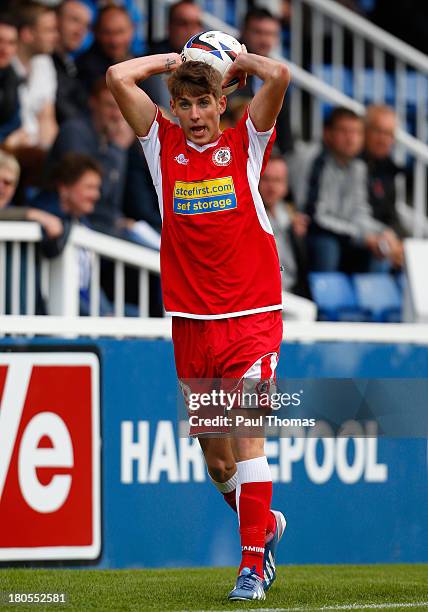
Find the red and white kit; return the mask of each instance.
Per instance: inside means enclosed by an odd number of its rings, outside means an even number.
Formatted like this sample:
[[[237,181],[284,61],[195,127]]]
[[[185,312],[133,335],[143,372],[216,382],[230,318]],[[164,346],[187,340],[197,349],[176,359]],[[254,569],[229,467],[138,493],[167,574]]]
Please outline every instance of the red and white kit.
[[[266,163],[275,137],[275,129],[261,133],[256,131],[247,113],[234,129],[227,129],[216,142],[200,146],[186,140],[181,128],[163,117],[159,110],[147,136],[140,138],[158,196],[162,220],[161,270],[164,302],[168,314],[184,317],[206,319],[225,318],[272,310],[281,309],[281,284],[278,255],[272,230],[258,190],[259,179]]]
[[[220,366],[213,369],[216,377],[242,377],[257,360],[270,353],[278,354],[282,328],[281,314],[269,312],[282,310],[280,268],[274,237],[258,188],[259,179],[267,162],[275,136],[275,127],[266,132],[257,132],[247,112],[234,129],[226,129],[216,142],[200,146],[186,140],[182,129],[167,119],[158,111],[147,136],[140,139],[157,193],[162,217],[161,272],[164,302],[167,313],[174,316],[174,341],[185,333],[187,341],[174,342],[178,378],[198,378],[203,376],[197,355],[213,361]],[[214,321],[209,329],[191,321],[184,328],[175,317],[190,319],[231,319],[226,334],[220,320],[216,346],[217,356],[213,354]],[[241,333],[231,334],[230,326],[236,317],[245,318],[245,323],[236,321],[236,327],[247,331],[250,340],[245,345],[247,360],[243,359]],[[256,317],[263,313],[278,314],[274,317]],[[232,334],[236,336],[235,348],[230,342]],[[254,347],[248,346],[254,333]],[[263,330],[262,319],[267,324]],[[225,344],[220,346],[221,337]]]

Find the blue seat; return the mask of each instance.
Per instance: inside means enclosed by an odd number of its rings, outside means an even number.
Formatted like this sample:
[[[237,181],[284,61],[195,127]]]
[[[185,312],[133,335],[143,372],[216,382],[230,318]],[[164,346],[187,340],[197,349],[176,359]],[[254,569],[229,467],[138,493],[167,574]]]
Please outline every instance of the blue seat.
[[[367,320],[367,313],[358,305],[353,286],[350,279],[346,274],[339,272],[313,272],[309,274],[309,283],[313,298],[318,308],[318,316],[319,320],[332,321],[362,321]]]
[[[401,321],[402,298],[401,293],[396,283],[391,275],[387,273],[370,273],[368,274],[354,274],[353,279],[357,301],[359,306],[370,313],[370,320],[378,322],[397,322]]]

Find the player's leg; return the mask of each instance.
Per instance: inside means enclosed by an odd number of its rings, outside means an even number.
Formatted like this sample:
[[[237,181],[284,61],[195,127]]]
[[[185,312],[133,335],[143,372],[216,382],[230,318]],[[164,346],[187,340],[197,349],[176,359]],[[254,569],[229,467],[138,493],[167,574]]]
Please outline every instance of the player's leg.
[[[225,500],[234,511],[237,512],[236,500],[237,470],[235,461],[231,446],[230,439],[226,437],[218,438],[205,437],[201,436],[198,439],[203,452],[209,475],[214,485],[223,496]]]
[[[229,595],[229,599],[234,600],[254,599],[263,600],[265,596],[263,584],[264,571],[263,566],[265,546],[265,539],[272,495],[272,480],[269,466],[264,451],[264,438],[252,438],[236,437],[231,440],[237,467],[238,484],[237,489],[237,502],[242,556],[236,585]]]
[[[237,467],[237,477],[238,483],[236,495],[240,526],[242,556],[239,574],[244,566],[251,568],[256,565],[256,572],[263,578],[263,561],[266,531],[270,513],[270,507],[272,495],[272,479],[270,469],[264,451],[264,438],[252,438],[236,437],[231,440]]]
[[[203,452],[209,476],[212,482],[217,489],[223,496],[227,504],[237,513],[236,491],[238,480],[237,469],[234,456],[231,445],[231,440],[229,437],[215,438],[211,438],[200,436],[198,439]],[[265,541],[270,541],[275,533],[277,523],[275,513],[275,511],[270,511],[265,536]]]

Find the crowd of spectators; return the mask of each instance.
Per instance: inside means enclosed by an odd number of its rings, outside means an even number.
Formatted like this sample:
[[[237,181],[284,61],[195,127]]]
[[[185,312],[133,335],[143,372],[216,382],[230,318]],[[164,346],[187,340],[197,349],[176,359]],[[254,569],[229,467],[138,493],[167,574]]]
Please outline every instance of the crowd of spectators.
[[[0,150],[0,219],[29,220],[40,222],[45,239],[43,243],[44,254],[52,257],[61,252],[72,223],[81,223],[96,230],[155,249],[160,249],[161,222],[156,197],[142,150],[107,87],[104,74],[110,65],[135,56],[135,21],[126,4],[104,3],[99,7],[86,0],[64,0],[55,3],[19,0],[10,4],[10,10],[0,15]],[[407,236],[395,209],[397,175],[403,172],[392,160],[396,119],[393,111],[385,106],[369,107],[365,120],[345,108],[336,108],[326,119],[322,143],[294,143],[288,96],[278,117],[276,148],[259,186],[277,241],[281,263],[286,270],[282,289],[310,299],[307,271],[392,271],[401,269],[403,257],[402,239]],[[282,17],[273,16],[266,8],[251,8],[243,19],[240,38],[250,52],[268,56],[278,49],[290,18],[291,2],[284,0]],[[146,49],[147,54],[180,50],[191,36],[204,29],[202,9],[193,0],[180,0],[169,8],[167,38]],[[248,77],[245,87],[230,95],[221,128],[234,126],[261,84],[256,77]],[[165,114],[169,115],[169,94],[163,78],[150,78],[142,85]],[[89,312],[88,273],[90,261],[83,253],[81,259],[81,313]],[[101,315],[111,312],[111,304],[104,292],[101,297]],[[93,36],[91,46],[85,46],[89,33]]]

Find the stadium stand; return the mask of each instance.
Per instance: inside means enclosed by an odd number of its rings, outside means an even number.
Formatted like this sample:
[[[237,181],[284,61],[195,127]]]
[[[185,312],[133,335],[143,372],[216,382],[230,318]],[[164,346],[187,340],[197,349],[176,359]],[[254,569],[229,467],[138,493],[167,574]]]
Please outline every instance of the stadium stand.
[[[85,96],[74,95],[113,62],[132,56],[136,49],[131,30],[139,30],[139,46],[161,51],[174,42],[177,49],[181,46],[180,31],[183,39],[201,27],[224,30],[236,35],[248,9],[257,28],[265,21],[288,30],[286,52],[292,67],[294,86],[286,101],[285,121],[278,123],[278,141],[290,168],[291,189],[286,197],[288,202],[299,204],[299,190],[294,185],[303,135],[311,146],[319,145],[322,135],[322,123],[334,107],[343,106],[363,115],[364,104],[371,103],[391,115],[385,104],[391,105],[397,120],[395,140],[390,138],[389,150],[382,159],[370,152],[368,135],[363,159],[368,165],[367,204],[371,206],[372,216],[391,230],[376,248],[377,264],[388,263],[394,277],[371,275],[370,282],[383,296],[387,286],[398,288],[394,308],[403,298],[403,285],[394,280],[403,268],[404,240],[412,236],[423,238],[428,234],[427,207],[427,168],[428,164],[427,129],[428,59],[422,52],[399,40],[369,21],[367,17],[381,13],[382,5],[375,2],[334,2],[330,0],[296,0],[282,3],[283,12],[270,18],[268,9],[275,9],[276,3],[263,2],[263,8],[252,8],[255,3],[227,0],[192,2],[152,2],[149,14],[138,14],[141,7],[128,1],[117,11],[91,0],[67,0],[56,3],[61,41],[51,28],[49,36],[56,41],[54,55],[58,86],[56,108],[61,130],[62,154],[73,148],[94,155],[106,169],[103,183],[117,186],[112,212],[97,227],[112,237],[124,237],[157,249],[160,218],[155,206],[155,196],[139,146],[130,139],[124,145],[113,138],[106,148],[103,135],[106,128],[107,144],[111,126],[103,126],[91,150],[75,144],[71,148],[63,138],[64,120],[74,121],[69,139],[85,143],[101,126],[86,127],[91,116],[96,118],[97,112],[91,104],[91,113],[87,113]],[[0,99],[0,119],[4,119],[0,146],[17,154],[25,171],[14,199],[7,204],[28,206],[44,185],[40,168],[46,153],[44,141],[38,151],[21,145],[35,138],[32,127],[27,135],[24,122],[18,133],[23,140],[16,143],[7,140],[7,126],[20,124],[16,101],[20,80],[10,68],[24,58],[23,49],[53,51],[36,38],[37,27],[24,24],[23,17],[28,13],[54,15],[44,2],[24,3],[25,9],[20,9],[20,28],[24,27],[24,41],[0,67],[0,77],[8,86],[8,97]],[[104,38],[101,26],[103,18],[113,14],[128,16],[134,25],[124,31],[120,45]],[[313,267],[303,225],[298,247],[298,283],[293,282],[297,294],[308,296],[311,292],[302,289],[308,282],[305,266]],[[101,274],[113,301],[118,300],[129,272],[111,272],[109,281]],[[65,16],[72,7],[86,22],[67,43]],[[89,16],[84,3],[97,15],[95,44],[82,54]],[[359,310],[361,319],[387,320],[391,315],[396,321],[399,314],[386,314],[374,306],[373,315],[364,305]],[[248,98],[227,116],[228,126],[238,119]],[[59,262],[46,262],[41,255],[43,277],[47,288],[48,270]],[[0,22],[0,51],[4,45],[2,32],[13,31],[13,24]],[[267,53],[275,54],[279,46],[279,35],[269,40]],[[14,4],[10,3],[6,19],[16,19],[19,15]],[[319,318],[344,316],[328,312],[320,307]],[[343,296],[343,280],[339,274],[336,294]],[[157,267],[141,263],[141,276]],[[108,158],[121,157],[118,173]],[[76,72],[75,59],[81,70],[93,70],[84,77]],[[58,142],[50,152],[50,159],[58,159]],[[30,240],[38,242],[42,235],[35,229]],[[159,102],[166,103],[165,91],[159,93]],[[369,112],[366,129],[381,129],[371,126]],[[359,283],[349,280],[353,292]],[[118,241],[114,251],[118,252],[123,241]],[[119,258],[117,270],[126,262]],[[136,290],[135,303],[142,297]],[[20,235],[15,224],[13,236]],[[103,205],[95,209],[102,214]],[[175,3],[179,9],[169,10]],[[122,312],[120,304],[114,311]],[[101,255],[95,248],[94,257]],[[19,266],[16,254],[14,266]]]
[[[368,311],[363,308],[358,302],[350,277],[344,273],[338,272],[311,272],[309,275],[309,281],[313,298],[318,308],[318,316],[319,320],[333,321],[361,321],[368,320]]]
[[[357,302],[361,309],[368,311],[370,316],[370,320],[374,322],[400,322],[402,318],[402,298],[398,284],[394,280],[392,276],[387,274],[371,273],[373,274],[357,274],[353,276],[353,280]]]

